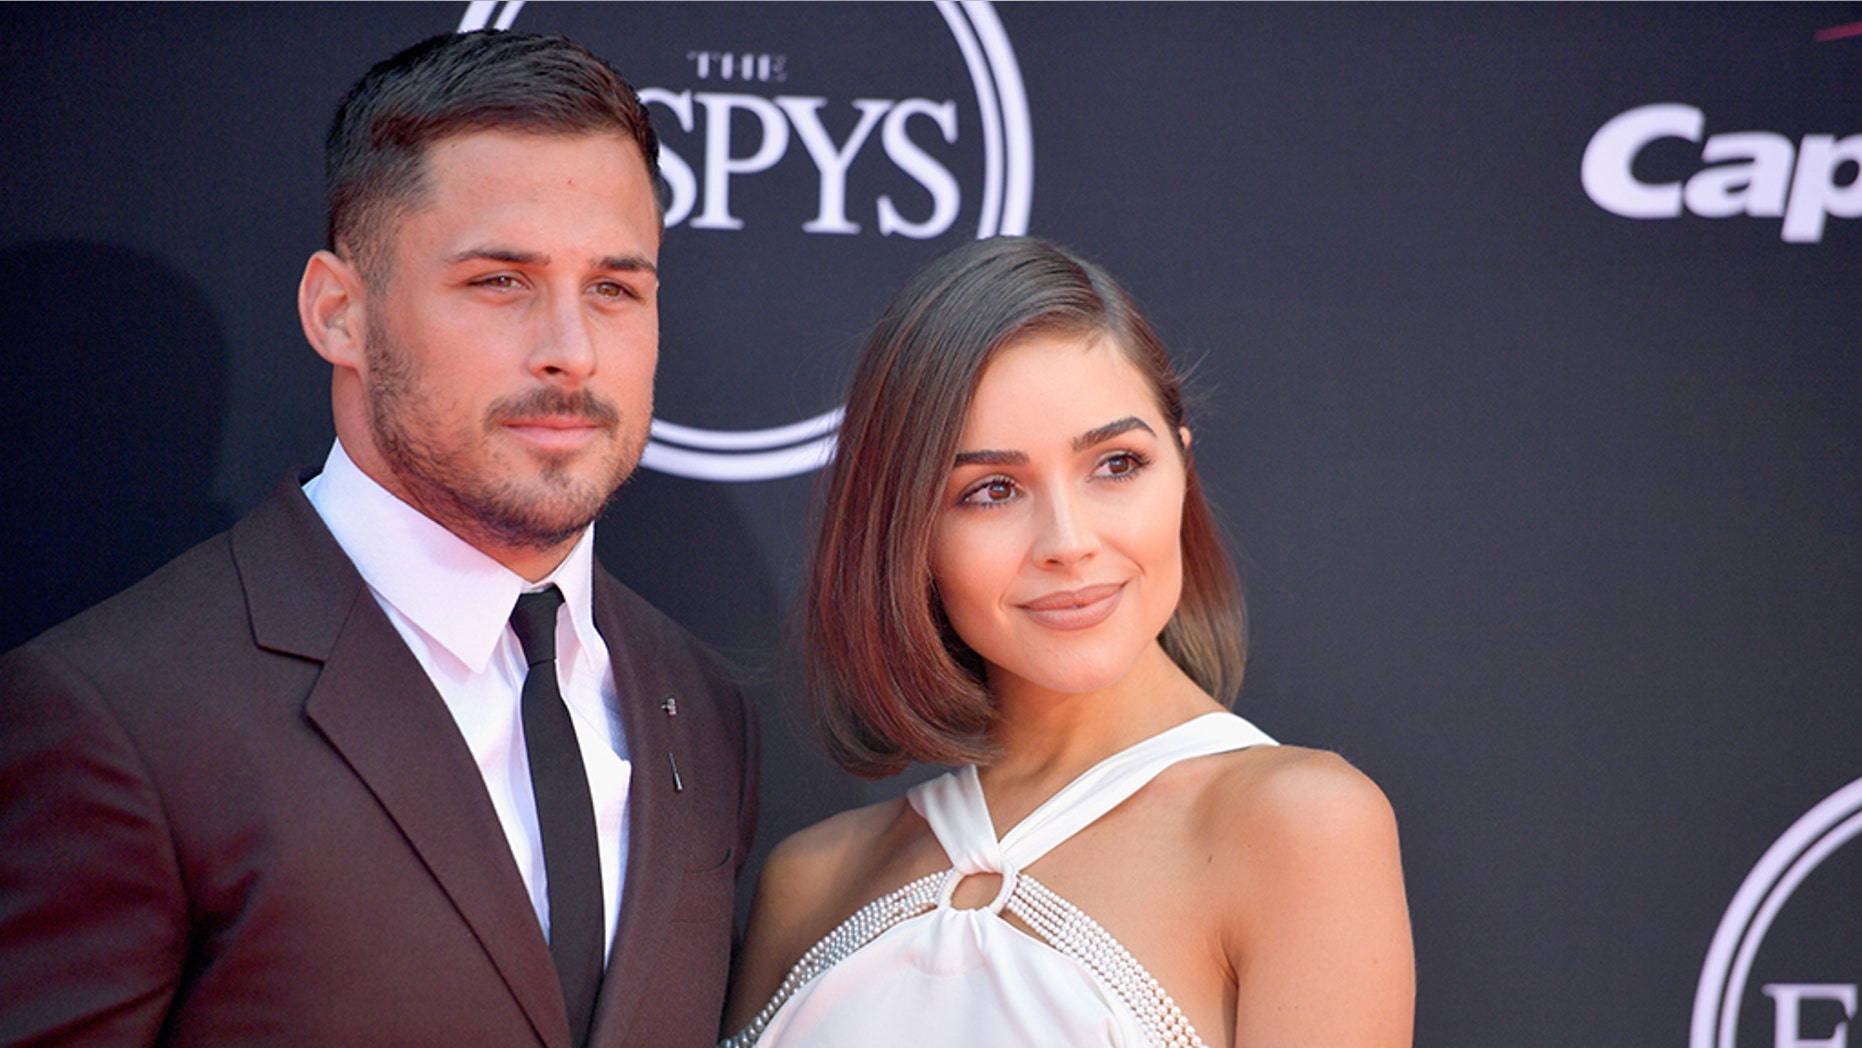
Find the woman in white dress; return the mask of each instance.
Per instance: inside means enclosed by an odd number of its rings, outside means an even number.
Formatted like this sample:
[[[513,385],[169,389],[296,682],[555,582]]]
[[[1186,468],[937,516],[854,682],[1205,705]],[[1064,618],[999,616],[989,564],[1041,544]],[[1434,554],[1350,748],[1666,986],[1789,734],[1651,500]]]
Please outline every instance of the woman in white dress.
[[[1080,1046],[1089,1045],[1408,1046],[1415,978],[1394,817],[1378,787],[1334,754],[1279,745],[1225,708],[1241,684],[1243,619],[1234,575],[1196,478],[1182,392],[1162,344],[1125,292],[1099,268],[1038,239],[1001,238],[973,243],[935,262],[899,293],[871,335],[851,386],[804,612],[816,716],[834,759],[858,775],[883,777],[918,761],[958,767],[897,800],[840,814],[781,842],[764,866],[726,1021],[735,1046]]]

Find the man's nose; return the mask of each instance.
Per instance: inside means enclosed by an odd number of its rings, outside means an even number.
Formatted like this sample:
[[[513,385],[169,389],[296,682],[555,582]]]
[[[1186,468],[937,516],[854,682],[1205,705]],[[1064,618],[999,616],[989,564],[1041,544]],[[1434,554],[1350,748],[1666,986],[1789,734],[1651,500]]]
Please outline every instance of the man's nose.
[[[565,292],[551,293],[542,309],[530,358],[531,371],[541,377],[562,381],[579,382],[593,374],[598,364],[598,357],[592,324],[594,319],[584,307],[580,294]]]

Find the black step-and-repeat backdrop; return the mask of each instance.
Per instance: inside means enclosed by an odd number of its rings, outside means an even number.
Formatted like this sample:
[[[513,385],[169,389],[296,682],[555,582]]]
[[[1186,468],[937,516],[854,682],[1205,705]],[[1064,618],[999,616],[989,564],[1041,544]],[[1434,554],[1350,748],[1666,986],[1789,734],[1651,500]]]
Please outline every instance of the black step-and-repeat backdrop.
[[[974,235],[1037,232],[1094,256],[1133,285],[1203,391],[1196,453],[1243,564],[1255,632],[1242,711],[1282,739],[1339,750],[1384,785],[1401,819],[1419,964],[1419,1044],[1730,1048],[1862,1045],[1862,347],[1862,6],[593,5],[446,3],[367,6],[7,6],[0,13],[0,493],[0,646],[9,647],[223,527],[330,442],[326,368],[302,342],[293,303],[303,259],[320,244],[320,142],[331,107],[365,66],[424,35],[477,24],[567,32],[612,58],[644,92],[668,145],[660,411],[646,465],[599,526],[600,553],[619,574],[745,668],[766,729],[764,848],[829,811],[901,788],[847,780],[818,757],[795,699],[785,620],[800,580],[814,467],[832,447],[838,388],[863,331],[893,286],[933,255]]]

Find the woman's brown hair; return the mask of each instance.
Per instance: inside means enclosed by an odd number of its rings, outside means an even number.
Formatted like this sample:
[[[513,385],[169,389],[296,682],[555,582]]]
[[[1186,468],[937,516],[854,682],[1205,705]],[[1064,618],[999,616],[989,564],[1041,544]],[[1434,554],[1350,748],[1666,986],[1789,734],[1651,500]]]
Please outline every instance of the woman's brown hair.
[[[914,761],[948,764],[987,762],[994,754],[990,733],[996,715],[979,659],[948,626],[935,592],[930,565],[932,531],[977,381],[995,352],[1034,333],[1104,337],[1126,354],[1150,385],[1174,437],[1187,422],[1180,380],[1161,341],[1128,294],[1100,267],[1039,239],[999,237],[975,242],[937,259],[901,288],[873,329],[853,375],[835,461],[830,467],[803,613],[809,686],[818,725],[832,757],[850,772],[873,778],[897,773]],[[1236,576],[1186,448],[1187,484],[1182,516],[1183,594],[1160,639],[1166,652],[1205,690],[1226,704],[1239,689],[1245,662],[1245,619]]]

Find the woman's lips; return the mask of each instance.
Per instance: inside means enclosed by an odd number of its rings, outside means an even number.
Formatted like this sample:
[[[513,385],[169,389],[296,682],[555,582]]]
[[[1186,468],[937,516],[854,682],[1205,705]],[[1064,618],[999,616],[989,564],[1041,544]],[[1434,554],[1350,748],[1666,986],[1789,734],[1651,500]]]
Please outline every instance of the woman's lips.
[[[1121,582],[1090,586],[1075,590],[1053,592],[1020,604],[1020,608],[1038,624],[1051,629],[1064,630],[1081,630],[1093,627],[1104,621],[1118,608],[1124,586]]]

